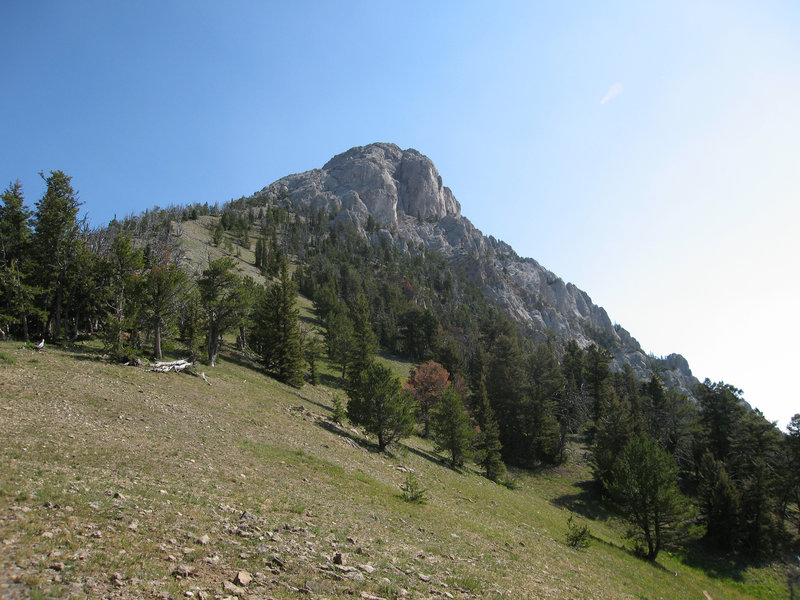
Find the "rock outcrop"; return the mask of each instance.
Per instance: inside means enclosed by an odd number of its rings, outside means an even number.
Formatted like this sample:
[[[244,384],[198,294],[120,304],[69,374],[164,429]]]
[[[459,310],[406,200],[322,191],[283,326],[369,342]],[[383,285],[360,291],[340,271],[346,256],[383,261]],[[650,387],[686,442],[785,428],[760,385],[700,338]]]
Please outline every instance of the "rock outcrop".
[[[614,354],[614,368],[629,363],[638,377],[647,379],[653,371],[658,371],[670,386],[688,393],[696,382],[684,357],[674,354],[662,359],[647,355],[628,331],[612,322],[603,308],[595,305],[587,294],[543,267],[533,259],[519,257],[509,245],[490,236],[485,236],[461,215],[460,206],[450,189],[444,186],[433,161],[414,149],[402,150],[394,144],[377,143],[351,149],[333,158],[321,168],[285,177],[264,188],[254,196],[336,213],[336,220],[353,223],[364,235],[375,239],[386,237],[405,250],[423,246],[441,253],[452,262],[466,268],[488,297],[502,307],[510,317],[528,327],[533,334],[551,331],[561,340],[575,339],[583,348],[596,341]],[[375,227],[367,227],[371,219]]]

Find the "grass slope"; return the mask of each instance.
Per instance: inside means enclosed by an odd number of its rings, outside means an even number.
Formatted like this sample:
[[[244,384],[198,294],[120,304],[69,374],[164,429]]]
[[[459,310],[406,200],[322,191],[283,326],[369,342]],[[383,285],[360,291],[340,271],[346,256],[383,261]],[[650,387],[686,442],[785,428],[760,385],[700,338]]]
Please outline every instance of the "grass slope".
[[[1,342],[0,359],[0,597],[221,598],[241,593],[248,598],[714,598],[787,597],[783,573],[771,566],[736,571],[723,564],[695,568],[679,557],[662,552],[656,565],[637,559],[625,547],[622,525],[605,513],[586,487],[589,472],[580,452],[564,467],[541,474],[518,473],[519,489],[509,491],[470,471],[459,474],[442,465],[427,442],[415,437],[389,454],[379,454],[357,431],[329,423],[334,390],[322,387],[289,388],[263,376],[244,358],[225,354],[220,366],[206,371],[211,387],[200,378],[108,364],[89,348],[47,349],[39,354],[12,342]],[[567,507],[591,517],[592,545],[583,552],[565,545]],[[400,489],[410,470],[418,476],[429,500],[424,506],[406,503]],[[244,569],[254,578],[244,590],[231,587],[231,581]]]

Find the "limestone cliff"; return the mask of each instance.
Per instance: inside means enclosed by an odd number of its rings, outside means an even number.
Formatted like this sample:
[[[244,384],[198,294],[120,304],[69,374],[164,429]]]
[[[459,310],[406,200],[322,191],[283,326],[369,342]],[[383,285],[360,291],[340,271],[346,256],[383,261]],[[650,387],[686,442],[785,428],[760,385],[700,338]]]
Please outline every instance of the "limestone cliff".
[[[402,150],[394,144],[376,143],[351,149],[333,158],[321,168],[285,177],[266,187],[255,195],[304,207],[323,208],[337,214],[336,220],[352,222],[364,235],[376,240],[386,236],[403,249],[418,248],[420,243],[466,268],[488,297],[502,307],[510,317],[526,326],[533,334],[551,331],[561,340],[575,339],[582,347],[596,342],[612,351],[616,369],[628,362],[639,377],[646,378],[655,370],[661,373],[668,385],[688,393],[696,382],[684,357],[674,354],[662,359],[647,355],[636,340],[621,326],[613,324],[604,309],[594,304],[587,293],[564,281],[531,258],[520,258],[509,245],[483,234],[461,215],[460,206],[449,188],[444,185],[433,162],[414,149]],[[367,225],[371,216],[379,231],[367,235]]]

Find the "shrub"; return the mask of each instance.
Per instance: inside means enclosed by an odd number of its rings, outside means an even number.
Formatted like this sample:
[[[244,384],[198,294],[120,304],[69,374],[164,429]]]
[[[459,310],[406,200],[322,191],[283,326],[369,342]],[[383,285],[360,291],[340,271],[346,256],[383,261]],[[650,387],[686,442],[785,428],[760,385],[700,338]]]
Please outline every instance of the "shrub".
[[[402,497],[405,501],[416,504],[424,504],[427,502],[427,498],[425,494],[426,490],[422,488],[417,477],[413,472],[409,472],[402,487],[403,490]]]
[[[587,524],[582,524],[580,525],[575,522],[574,515],[570,515],[567,521],[567,533],[566,537],[568,545],[574,549],[581,550],[588,548],[591,543],[591,534]]]

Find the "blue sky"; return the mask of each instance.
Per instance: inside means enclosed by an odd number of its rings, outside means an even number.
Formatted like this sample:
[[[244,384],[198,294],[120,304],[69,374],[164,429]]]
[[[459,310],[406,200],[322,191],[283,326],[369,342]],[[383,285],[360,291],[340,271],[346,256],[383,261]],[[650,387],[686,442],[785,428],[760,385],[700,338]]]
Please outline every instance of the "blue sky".
[[[746,399],[782,425],[800,408],[800,398],[789,383],[800,361],[797,307],[800,207],[800,5],[796,2],[391,2],[70,2],[4,3],[0,11],[0,124],[0,185],[20,178],[31,206],[43,194],[38,172],[60,169],[70,174],[94,225],[157,205],[224,201],[251,193],[284,175],[314,168],[353,146],[382,140],[417,149],[430,157],[474,224],[585,290],[653,354],[683,353],[697,376],[742,387]]]

